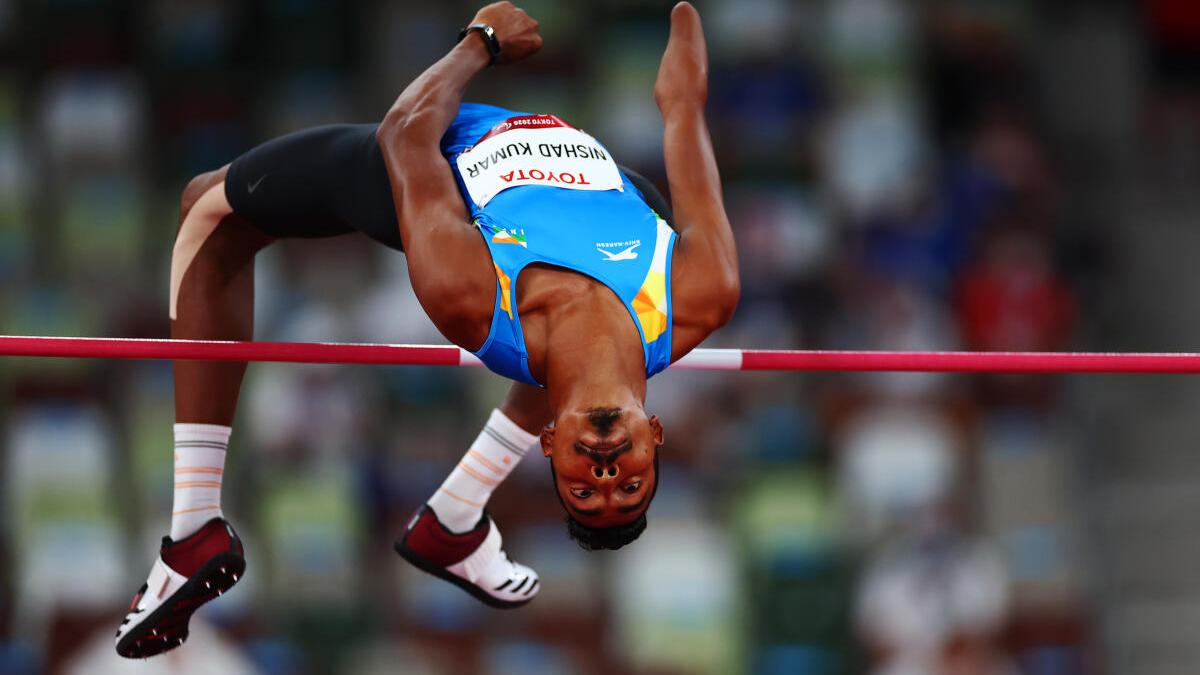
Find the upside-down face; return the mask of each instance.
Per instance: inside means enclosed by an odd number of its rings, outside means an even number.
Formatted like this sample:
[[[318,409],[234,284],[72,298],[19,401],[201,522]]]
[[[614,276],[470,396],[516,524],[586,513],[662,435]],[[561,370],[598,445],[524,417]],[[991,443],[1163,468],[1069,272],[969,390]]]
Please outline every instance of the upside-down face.
[[[560,413],[553,427],[547,427],[542,434],[543,453],[550,459],[557,494],[569,516],[585,528],[606,529],[628,525],[642,517],[657,488],[657,451],[663,440],[663,429],[657,417],[648,415],[640,408],[598,408]]]

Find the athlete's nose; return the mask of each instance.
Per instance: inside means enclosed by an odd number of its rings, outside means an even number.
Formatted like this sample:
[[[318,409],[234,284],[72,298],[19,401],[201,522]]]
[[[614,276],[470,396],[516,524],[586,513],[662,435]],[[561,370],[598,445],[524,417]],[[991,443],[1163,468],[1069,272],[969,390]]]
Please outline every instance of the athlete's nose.
[[[602,466],[597,465],[592,467],[592,473],[595,478],[599,480],[614,479],[619,475],[619,469],[616,465]]]

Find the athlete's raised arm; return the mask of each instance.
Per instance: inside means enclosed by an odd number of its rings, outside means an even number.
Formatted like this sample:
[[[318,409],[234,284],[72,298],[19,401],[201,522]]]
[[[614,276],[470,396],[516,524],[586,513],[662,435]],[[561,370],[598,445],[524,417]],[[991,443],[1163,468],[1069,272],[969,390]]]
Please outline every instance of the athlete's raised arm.
[[[470,34],[405,89],[377,128],[376,137],[388,174],[402,242],[407,255],[413,291],[435,325],[448,339],[467,349],[477,349],[487,336],[491,304],[496,282],[483,240],[469,225],[465,206],[451,169],[440,150],[440,140],[454,120],[469,82],[489,64],[491,54],[480,35]],[[507,1],[487,5],[476,14],[471,24],[484,23],[493,29],[502,49],[498,62],[515,62],[537,51],[541,44],[536,21]]]
[[[736,307],[740,290],[735,242],[723,204],[721,184],[704,112],[707,95],[707,58],[705,41],[699,15],[691,3],[681,2],[672,10],[670,37],[659,69],[654,93],[664,121],[664,154],[675,221],[673,225],[679,234],[673,263],[672,288],[674,311],[672,360],[683,356],[712,332],[728,321]]]

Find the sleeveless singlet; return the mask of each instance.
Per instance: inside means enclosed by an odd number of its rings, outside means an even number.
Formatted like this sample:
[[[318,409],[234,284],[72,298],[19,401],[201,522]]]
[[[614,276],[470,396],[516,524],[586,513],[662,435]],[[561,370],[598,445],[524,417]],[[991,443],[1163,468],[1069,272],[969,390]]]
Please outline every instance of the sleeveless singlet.
[[[642,340],[647,378],[669,366],[671,350],[671,261],[676,235],[666,222],[655,213],[597,140],[553,116],[515,112],[488,105],[464,103],[442,141],[442,152],[451,165],[470,213],[491,254],[497,279],[496,301],[489,336],[476,354],[490,370],[514,380],[539,386],[529,371],[528,356],[515,299],[520,272],[530,263],[543,263],[585,274],[610,288],[626,306]]]

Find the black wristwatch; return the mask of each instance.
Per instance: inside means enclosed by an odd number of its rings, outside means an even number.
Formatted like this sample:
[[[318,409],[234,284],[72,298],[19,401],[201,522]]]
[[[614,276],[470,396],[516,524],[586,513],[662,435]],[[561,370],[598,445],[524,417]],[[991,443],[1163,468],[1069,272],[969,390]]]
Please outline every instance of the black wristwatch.
[[[502,48],[493,28],[489,25],[484,23],[477,23],[468,26],[461,31],[458,38],[460,43],[469,33],[478,32],[484,41],[490,56],[489,65],[494,64],[502,52]]]

